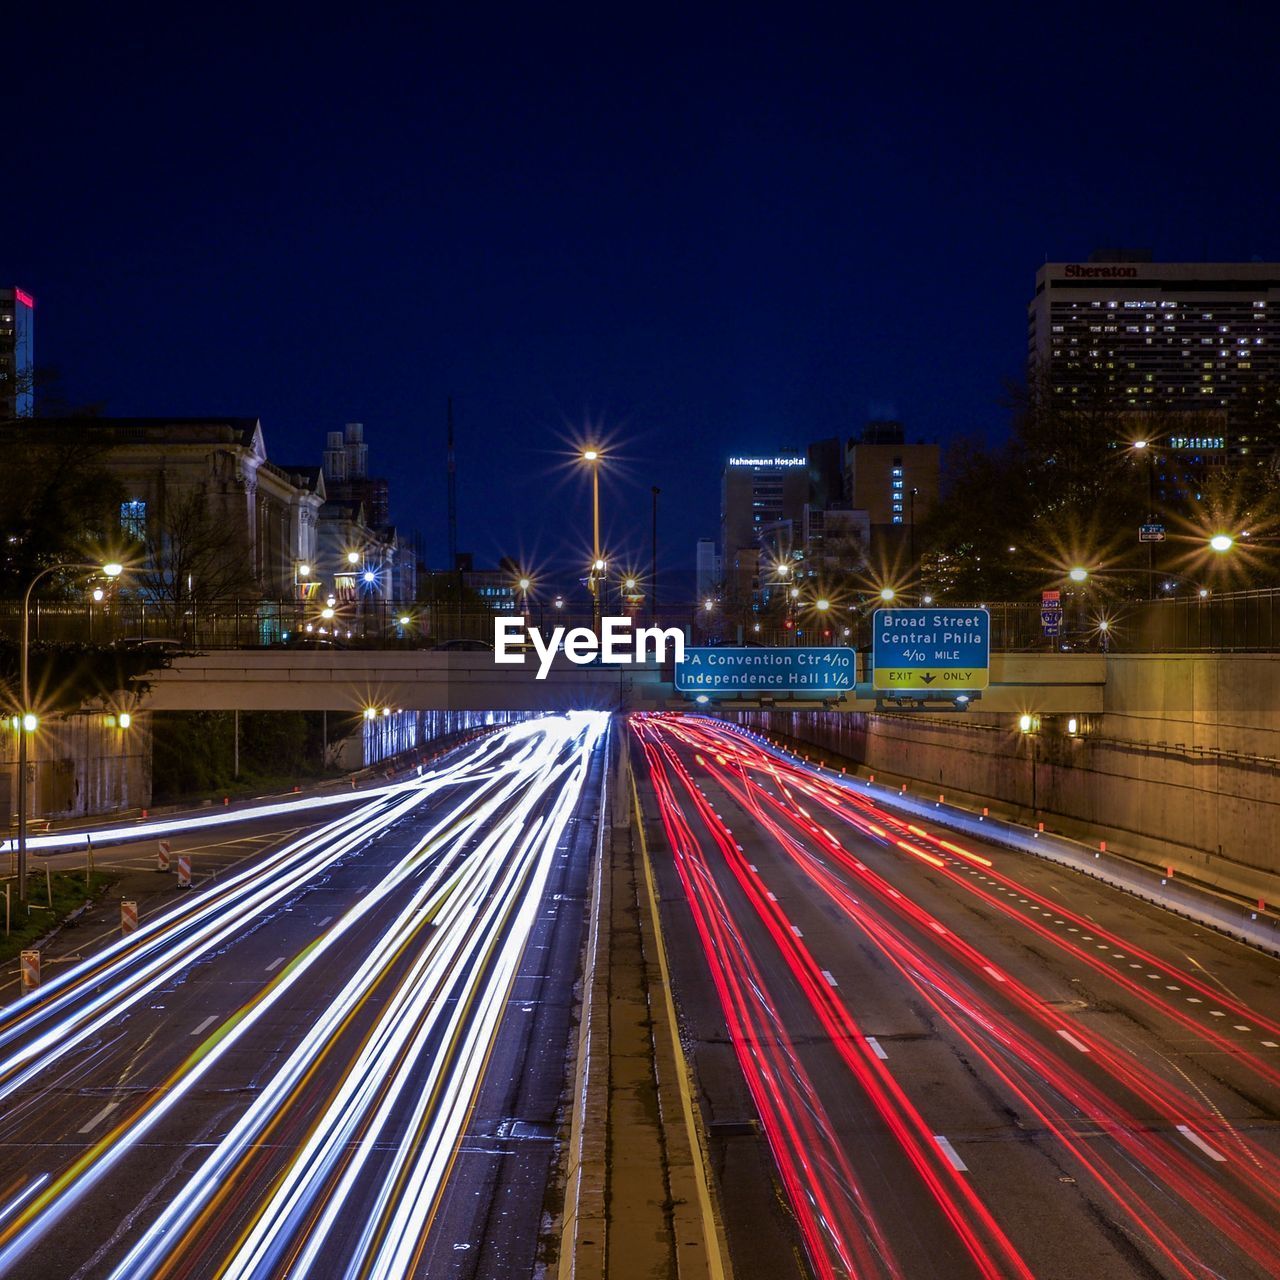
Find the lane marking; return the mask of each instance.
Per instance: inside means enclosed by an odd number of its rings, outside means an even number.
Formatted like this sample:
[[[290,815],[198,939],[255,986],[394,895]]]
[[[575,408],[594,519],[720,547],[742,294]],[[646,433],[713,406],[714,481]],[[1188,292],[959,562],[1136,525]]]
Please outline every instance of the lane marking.
[[[273,971],[285,962],[286,956],[281,956],[265,967],[265,972],[271,972]]]
[[[119,1102],[110,1102],[84,1125],[77,1131],[81,1134],[88,1134],[108,1117],[119,1106]]]
[[[1280,1047],[1280,1046],[1277,1042],[1269,1041],[1262,1041],[1261,1043],[1263,1047],[1274,1048]]]
[[[821,972],[823,977],[832,988],[839,986],[836,980],[829,970],[823,969]]]
[[[993,979],[999,982],[1004,983],[1006,980],[999,972],[989,965],[983,965],[984,971],[988,973]]]
[[[210,1015],[203,1020],[195,1027],[191,1033],[192,1037],[200,1035],[217,1020],[217,1015]]]
[[[878,1059],[883,1060],[887,1060],[888,1056],[876,1037],[872,1036],[867,1036],[866,1041]]]
[[[1194,1145],[1210,1158],[1217,1162],[1226,1162],[1226,1157],[1211,1146],[1195,1132],[1185,1125],[1176,1125],[1177,1130]]]
[[[1079,1051],[1083,1053],[1087,1053],[1091,1051],[1088,1046],[1084,1044],[1065,1029],[1058,1029],[1056,1033]]]
[[[795,937],[800,938],[804,937],[801,931],[796,925],[792,924],[790,927]],[[1239,1028],[1243,1030],[1247,1028]]]
[[[935,1141],[953,1168],[959,1172],[967,1172],[968,1168],[951,1143],[944,1135],[934,1135]]]
[[[317,924],[317,928],[322,928],[332,921],[334,917],[333,915],[329,915],[321,919]]]

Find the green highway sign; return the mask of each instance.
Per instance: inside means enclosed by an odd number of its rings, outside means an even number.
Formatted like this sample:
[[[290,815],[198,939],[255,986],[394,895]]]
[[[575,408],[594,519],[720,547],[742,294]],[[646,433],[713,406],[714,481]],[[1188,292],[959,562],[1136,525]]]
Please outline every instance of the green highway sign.
[[[879,691],[974,691],[989,687],[990,617],[986,608],[917,607],[876,609],[873,616],[873,689]]]

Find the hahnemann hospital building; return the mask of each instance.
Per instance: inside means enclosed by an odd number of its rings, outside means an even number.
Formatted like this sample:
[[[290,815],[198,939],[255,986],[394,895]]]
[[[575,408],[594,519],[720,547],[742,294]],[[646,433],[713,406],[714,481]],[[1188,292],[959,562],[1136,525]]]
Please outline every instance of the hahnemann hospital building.
[[[1057,394],[1079,399],[1103,393],[1115,407],[1218,416],[1230,437],[1229,449],[1245,445],[1255,426],[1275,421],[1275,399],[1280,390],[1280,263],[1159,263],[1118,255],[1096,255],[1086,263],[1046,263],[1036,274],[1035,292],[1028,309],[1028,362]]]

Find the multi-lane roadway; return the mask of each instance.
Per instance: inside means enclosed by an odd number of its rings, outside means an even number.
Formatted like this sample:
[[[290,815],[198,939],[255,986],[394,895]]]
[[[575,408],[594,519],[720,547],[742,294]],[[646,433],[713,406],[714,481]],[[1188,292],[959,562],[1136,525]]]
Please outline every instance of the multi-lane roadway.
[[[604,717],[588,715],[549,718],[498,731],[425,774],[352,806],[206,883],[76,965],[56,968],[41,989],[0,1010],[0,1274],[32,1280],[108,1277],[377,1277],[533,1274],[537,1264],[583,924],[582,902],[602,786]]]
[[[656,865],[676,994],[701,1098],[732,1257],[741,1276],[897,1277],[909,1280],[1013,1277],[1061,1280],[1126,1277],[1234,1280],[1280,1276],[1280,990],[1276,960],[1051,864],[956,837],[868,800],[865,789],[807,767],[714,720],[656,716],[631,719],[649,849]]]

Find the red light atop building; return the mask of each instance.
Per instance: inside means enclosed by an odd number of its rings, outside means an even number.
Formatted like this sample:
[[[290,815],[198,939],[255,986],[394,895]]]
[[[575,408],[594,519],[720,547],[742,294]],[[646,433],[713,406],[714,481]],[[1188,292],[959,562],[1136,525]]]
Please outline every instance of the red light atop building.
[[[16,302],[34,308],[35,301],[32,295],[19,288],[15,287],[14,294]]]

